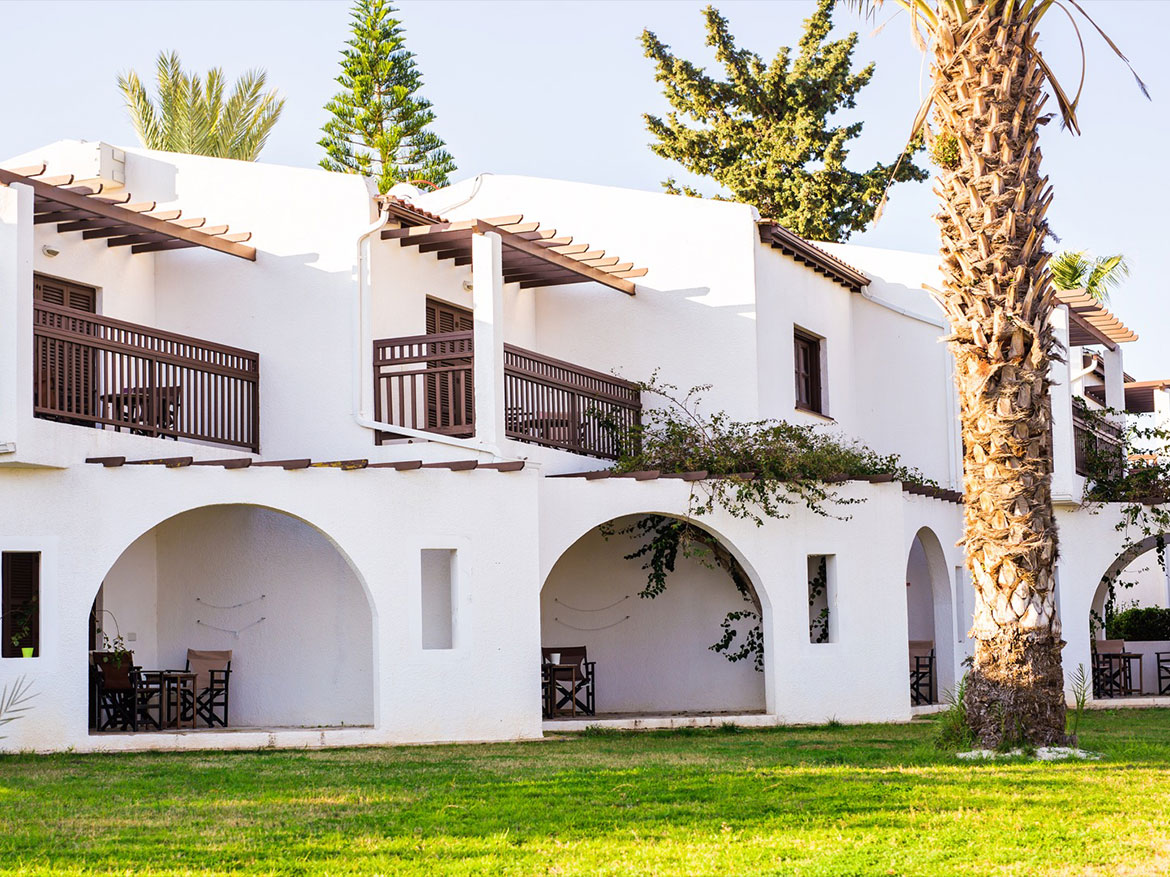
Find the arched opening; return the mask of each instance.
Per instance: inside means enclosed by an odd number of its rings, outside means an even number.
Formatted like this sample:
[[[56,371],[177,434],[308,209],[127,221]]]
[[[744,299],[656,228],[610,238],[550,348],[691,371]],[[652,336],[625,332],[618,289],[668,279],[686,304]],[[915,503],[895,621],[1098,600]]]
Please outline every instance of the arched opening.
[[[911,704],[915,707],[938,703],[943,692],[953,688],[955,681],[952,595],[945,555],[937,536],[928,528],[923,527],[916,535],[909,551],[906,574],[906,589]]]
[[[1090,609],[1089,620],[1094,698],[1170,695],[1170,573],[1158,559],[1159,535],[1151,535],[1133,546],[1114,561],[1098,586]],[[1161,539],[1170,539],[1170,534],[1164,534]]]
[[[325,534],[299,518],[266,507],[232,504],[197,508],[160,522],[126,548],[100,583],[91,613],[90,648],[105,655],[90,655],[91,698],[90,727],[100,730],[154,730],[176,726],[221,726],[204,713],[224,718],[227,728],[326,727],[373,724],[374,672],[372,611],[364,586],[343,553]],[[188,669],[189,649],[222,656],[230,651],[230,673],[213,675],[196,659]],[[127,665],[142,668],[128,681],[119,661],[111,670],[114,682],[94,663],[111,665],[111,652],[131,651]],[[210,687],[222,688],[223,709],[192,709],[191,695],[206,701]],[[163,671],[198,670],[197,679],[165,681]],[[105,682],[135,688],[120,695],[102,689]]]
[[[562,661],[583,646],[593,673],[592,705],[597,716],[762,713],[765,709],[764,675],[753,655],[734,661],[710,647],[725,637],[723,623],[730,613],[752,613],[728,622],[736,632],[729,651],[735,652],[761,620],[755,580],[737,558],[733,564],[749,582],[747,598],[727,569],[732,548],[705,531],[719,557],[708,554],[705,560],[679,555],[662,591],[653,598],[639,596],[648,588],[647,557],[628,558],[646,539],[622,531],[645,516],[631,515],[590,530],[563,553],[552,568],[541,591],[542,644],[545,663],[559,655]],[[554,718],[591,704],[583,696],[578,703],[551,704]]]

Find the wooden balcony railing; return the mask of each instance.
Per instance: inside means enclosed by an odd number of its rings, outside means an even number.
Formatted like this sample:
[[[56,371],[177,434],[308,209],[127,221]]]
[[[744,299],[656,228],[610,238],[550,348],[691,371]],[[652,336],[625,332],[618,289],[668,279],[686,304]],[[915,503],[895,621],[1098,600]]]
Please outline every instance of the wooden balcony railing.
[[[1078,475],[1088,476],[1091,457],[1108,459],[1111,465],[1124,467],[1123,432],[1121,427],[1098,416],[1089,416],[1084,402],[1074,398],[1073,411],[1075,470]]]
[[[515,440],[559,448],[581,454],[616,459],[640,422],[640,393],[636,384],[507,344],[504,348],[504,415],[506,436]],[[474,357],[473,332],[468,331],[376,340],[374,344],[375,418],[378,422],[457,437],[471,437],[475,431],[473,367]]]
[[[256,353],[62,307],[38,303],[34,307],[34,414],[38,417],[97,427],[123,429],[138,435],[195,440],[240,447],[259,453],[259,357]]]

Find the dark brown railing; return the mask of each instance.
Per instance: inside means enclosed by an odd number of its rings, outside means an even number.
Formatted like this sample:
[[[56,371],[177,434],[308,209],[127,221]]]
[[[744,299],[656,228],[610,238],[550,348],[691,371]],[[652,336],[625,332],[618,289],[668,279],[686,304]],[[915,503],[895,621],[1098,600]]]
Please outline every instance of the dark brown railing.
[[[374,344],[375,421],[457,437],[469,437],[474,434],[473,332],[458,332],[376,340]]]
[[[504,348],[504,408],[506,436],[512,439],[609,459],[617,458],[640,422],[640,393],[636,384],[507,344]],[[374,342],[375,419],[379,422],[457,437],[471,437],[475,431],[473,367],[474,353],[472,331],[378,340]]]
[[[1089,475],[1089,466],[1090,456],[1106,457],[1120,467],[1124,462],[1122,457],[1123,433],[1121,427],[1106,420],[1101,416],[1089,416],[1084,402],[1074,398],[1073,411],[1075,470],[1078,475],[1085,476]]]
[[[616,459],[640,422],[640,392],[636,385],[612,376],[506,344],[504,348],[505,371],[504,382],[506,435],[511,438],[603,458]]]
[[[259,453],[259,357],[256,353],[62,307],[37,302],[34,308],[34,414],[39,417],[92,426],[113,428],[147,436],[190,439],[246,448]]]

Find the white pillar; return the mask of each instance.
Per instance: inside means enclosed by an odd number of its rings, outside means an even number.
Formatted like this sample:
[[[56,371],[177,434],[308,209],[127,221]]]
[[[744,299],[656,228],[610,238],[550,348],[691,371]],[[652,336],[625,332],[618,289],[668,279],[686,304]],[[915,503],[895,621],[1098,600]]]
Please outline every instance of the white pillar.
[[[1105,388],[1106,406],[1120,412],[1125,411],[1124,374],[1123,356],[1120,345],[1116,345],[1111,351],[1107,347],[1102,353],[1105,375]]]
[[[32,415],[32,371],[33,357],[32,336],[33,212],[34,193],[30,186],[16,184],[0,188],[0,455],[14,452],[21,423]]]
[[[1052,490],[1054,501],[1078,502],[1082,488],[1075,473],[1074,436],[1072,417],[1072,390],[1070,378],[1072,368],[1068,362],[1060,362],[1053,359],[1050,364],[1049,376],[1051,384],[1050,393],[1052,412],[1053,469]],[[1051,317],[1053,331],[1058,344],[1069,350],[1069,315],[1067,306],[1060,305],[1054,308]],[[1075,365],[1079,371],[1079,362]]]
[[[472,234],[472,268],[474,335],[474,363],[473,367],[476,439],[496,448],[505,437],[504,403],[503,308],[502,244],[500,235],[493,232]]]

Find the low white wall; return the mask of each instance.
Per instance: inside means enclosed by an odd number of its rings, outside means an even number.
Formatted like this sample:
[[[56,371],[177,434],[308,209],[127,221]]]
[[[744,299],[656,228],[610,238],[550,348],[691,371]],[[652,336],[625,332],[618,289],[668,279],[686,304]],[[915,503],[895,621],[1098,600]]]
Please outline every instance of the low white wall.
[[[749,661],[732,662],[707,647],[721,638],[720,623],[728,611],[750,609],[726,573],[681,557],[664,593],[650,600],[637,596],[647,583],[644,559],[628,560],[624,558],[642,543],[619,533],[607,540],[596,528],[581,538],[556,563],[541,592],[542,646],[553,647],[586,645],[589,659],[596,662],[596,707],[598,712],[749,711],[764,709],[764,677]],[[615,523],[619,528],[636,518],[626,518]]]

